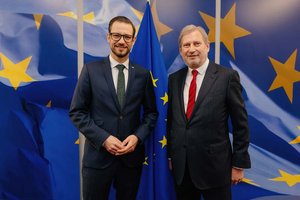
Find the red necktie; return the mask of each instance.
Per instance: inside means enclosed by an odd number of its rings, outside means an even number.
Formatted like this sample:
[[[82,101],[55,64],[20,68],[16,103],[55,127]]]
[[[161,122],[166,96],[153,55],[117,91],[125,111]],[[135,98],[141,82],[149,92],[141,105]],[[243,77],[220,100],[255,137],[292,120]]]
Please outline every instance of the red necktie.
[[[186,115],[187,119],[189,119],[193,110],[194,104],[195,104],[196,90],[197,85],[196,82],[196,78],[198,74],[198,71],[196,70],[192,70],[192,73],[193,77],[190,85],[189,92],[188,104],[187,106]]]

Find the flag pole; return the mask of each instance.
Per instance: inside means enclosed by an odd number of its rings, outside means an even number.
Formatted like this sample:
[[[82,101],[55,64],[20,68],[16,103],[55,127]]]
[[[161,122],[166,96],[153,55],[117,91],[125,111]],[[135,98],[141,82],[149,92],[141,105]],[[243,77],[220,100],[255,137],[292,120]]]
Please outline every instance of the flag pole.
[[[79,76],[81,71],[84,63],[84,59],[83,55],[84,49],[83,30],[83,0],[77,0],[77,14],[78,18],[77,23],[77,46],[78,44],[77,51],[77,64],[78,78]],[[83,135],[79,132],[79,164],[79,169],[80,169],[78,173],[79,173],[80,181],[80,198],[81,200],[83,199],[82,192],[82,178],[81,174],[82,164],[83,150],[85,139]]]
[[[215,24],[216,29],[214,30],[216,30],[215,35],[215,63],[220,64],[220,34],[221,28],[220,24],[221,12],[221,0],[216,0],[216,11],[215,15],[216,19]]]

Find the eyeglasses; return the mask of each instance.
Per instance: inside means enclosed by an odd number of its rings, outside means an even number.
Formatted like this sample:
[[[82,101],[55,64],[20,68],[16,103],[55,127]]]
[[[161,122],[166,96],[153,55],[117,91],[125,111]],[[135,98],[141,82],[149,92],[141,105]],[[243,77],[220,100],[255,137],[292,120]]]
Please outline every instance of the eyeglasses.
[[[112,39],[112,40],[117,41],[119,41],[121,38],[122,36],[124,40],[126,42],[131,42],[133,38],[133,36],[131,35],[124,34],[124,35],[117,33],[110,33],[110,35]]]

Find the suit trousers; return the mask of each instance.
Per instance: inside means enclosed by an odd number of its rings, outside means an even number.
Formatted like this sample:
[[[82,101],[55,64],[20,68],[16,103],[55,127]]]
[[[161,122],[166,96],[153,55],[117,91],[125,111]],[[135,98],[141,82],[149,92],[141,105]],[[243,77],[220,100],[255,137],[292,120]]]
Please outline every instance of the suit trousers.
[[[113,186],[116,190],[116,200],[135,200],[138,191],[139,185],[142,169],[142,165],[138,167],[127,167],[120,159],[116,159],[110,166],[104,169],[97,169],[93,168],[83,167],[82,171],[83,183],[83,200],[107,200],[109,197],[110,187]]]
[[[175,182],[175,186],[176,196],[177,200],[200,200],[202,196],[204,200],[230,200],[232,199],[231,190],[231,185],[229,184],[222,187],[212,188],[201,190],[196,187],[193,183],[190,175],[188,166],[186,161],[185,172],[184,177],[182,183],[178,186]]]

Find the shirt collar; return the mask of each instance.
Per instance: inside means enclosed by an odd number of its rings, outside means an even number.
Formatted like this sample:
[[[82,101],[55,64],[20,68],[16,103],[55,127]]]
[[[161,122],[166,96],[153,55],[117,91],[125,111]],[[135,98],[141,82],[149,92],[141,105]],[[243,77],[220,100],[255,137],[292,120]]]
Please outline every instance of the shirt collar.
[[[120,64],[124,65],[127,70],[129,67],[129,60],[128,58],[125,62],[121,63],[117,62],[110,54],[109,57],[110,63],[112,68],[115,67]]]
[[[208,67],[209,61],[208,57],[205,62],[199,67],[195,70],[197,70],[199,74],[204,75],[205,74]],[[189,73],[191,74],[193,69],[192,69],[188,67]]]

